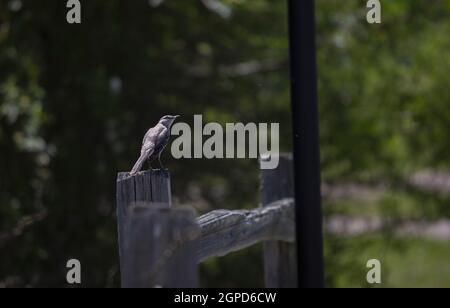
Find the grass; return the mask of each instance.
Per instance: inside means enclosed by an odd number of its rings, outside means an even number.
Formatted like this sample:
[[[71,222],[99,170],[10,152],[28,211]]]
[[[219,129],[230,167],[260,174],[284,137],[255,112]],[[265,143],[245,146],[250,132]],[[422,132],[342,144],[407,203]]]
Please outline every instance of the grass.
[[[426,239],[416,235],[397,237],[389,230],[383,230],[375,233],[349,237],[326,234],[325,240],[326,278],[329,287],[391,287],[395,288],[406,287],[418,288],[423,287],[450,287],[450,247],[448,242]],[[333,203],[325,201],[324,206],[326,215],[343,215],[352,217],[379,217],[390,220],[426,220],[431,222],[438,219],[449,217],[448,197],[415,191],[388,191],[370,200],[347,199]],[[382,267],[382,284],[376,286],[370,285],[366,282],[366,275],[368,271],[366,264],[369,259],[377,259],[381,261]]]
[[[448,243],[417,238],[393,238],[389,236],[377,235],[370,235],[347,238],[339,238],[328,235],[326,239],[326,263],[327,283],[329,287],[343,287],[360,288],[371,287],[394,288],[413,288],[450,287],[450,249]],[[382,283],[378,285],[369,285],[366,281],[366,275],[368,271],[366,264],[369,259],[378,259],[381,263]]]

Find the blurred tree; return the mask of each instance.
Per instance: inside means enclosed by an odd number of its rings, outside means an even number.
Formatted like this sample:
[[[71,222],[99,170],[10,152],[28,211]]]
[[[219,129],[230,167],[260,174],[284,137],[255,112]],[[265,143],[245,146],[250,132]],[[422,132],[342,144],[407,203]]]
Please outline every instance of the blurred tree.
[[[286,1],[258,0],[148,1],[90,0],[82,3],[82,24],[67,24],[65,1],[0,0],[0,250],[0,286],[65,286],[65,261],[77,257],[83,265],[83,286],[118,286],[118,274],[115,217],[115,178],[118,171],[129,169],[136,158],[143,133],[163,114],[179,113],[188,124],[194,114],[203,114],[204,121],[281,122],[280,144],[283,150],[290,150],[291,142]],[[365,6],[359,1],[317,0],[317,31],[323,177],[330,182],[349,180],[376,181],[386,179],[402,180],[405,175],[422,167],[448,168],[450,110],[447,106],[450,59],[445,56],[450,45],[450,5],[448,1],[400,0],[383,3],[383,24],[369,26],[365,20]],[[257,162],[249,160],[173,160],[168,163],[173,175],[173,192],[178,203],[193,205],[201,212],[217,208],[254,207],[257,203],[258,179]],[[229,258],[234,262],[211,260],[202,269],[204,284],[210,286],[239,286],[262,285],[261,275],[239,275],[241,281],[236,281],[236,270],[247,269],[253,273],[262,270],[257,248]],[[345,247],[331,242],[328,252],[332,256]],[[329,284],[341,285],[338,271],[334,270]],[[351,261],[342,257],[342,264],[335,269],[350,267]]]

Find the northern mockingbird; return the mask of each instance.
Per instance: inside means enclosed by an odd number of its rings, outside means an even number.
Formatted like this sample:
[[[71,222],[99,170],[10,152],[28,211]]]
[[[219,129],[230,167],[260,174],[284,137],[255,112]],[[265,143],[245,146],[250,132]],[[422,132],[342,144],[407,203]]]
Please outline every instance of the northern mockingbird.
[[[175,120],[180,116],[166,115],[159,120],[157,125],[149,129],[145,135],[143,141],[141,150],[141,154],[129,175],[134,175],[140,171],[145,161],[149,161],[150,164],[157,157],[162,169],[163,168],[160,157],[162,152],[167,144],[168,144],[171,133],[171,127]]]

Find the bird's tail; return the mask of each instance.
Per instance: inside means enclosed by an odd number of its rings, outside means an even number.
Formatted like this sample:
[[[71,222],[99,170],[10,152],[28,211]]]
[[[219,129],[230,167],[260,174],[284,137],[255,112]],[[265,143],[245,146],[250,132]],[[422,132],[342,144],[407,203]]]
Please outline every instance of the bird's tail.
[[[134,175],[141,170],[142,167],[147,158],[147,155],[143,154],[144,155],[141,155],[133,167],[130,173],[130,175]]]

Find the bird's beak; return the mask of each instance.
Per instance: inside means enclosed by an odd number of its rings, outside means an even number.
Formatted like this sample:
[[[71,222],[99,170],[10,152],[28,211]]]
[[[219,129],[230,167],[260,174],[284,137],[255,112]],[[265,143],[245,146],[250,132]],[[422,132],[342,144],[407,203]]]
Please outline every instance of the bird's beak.
[[[175,115],[175,119],[176,118],[182,117],[179,115]]]

